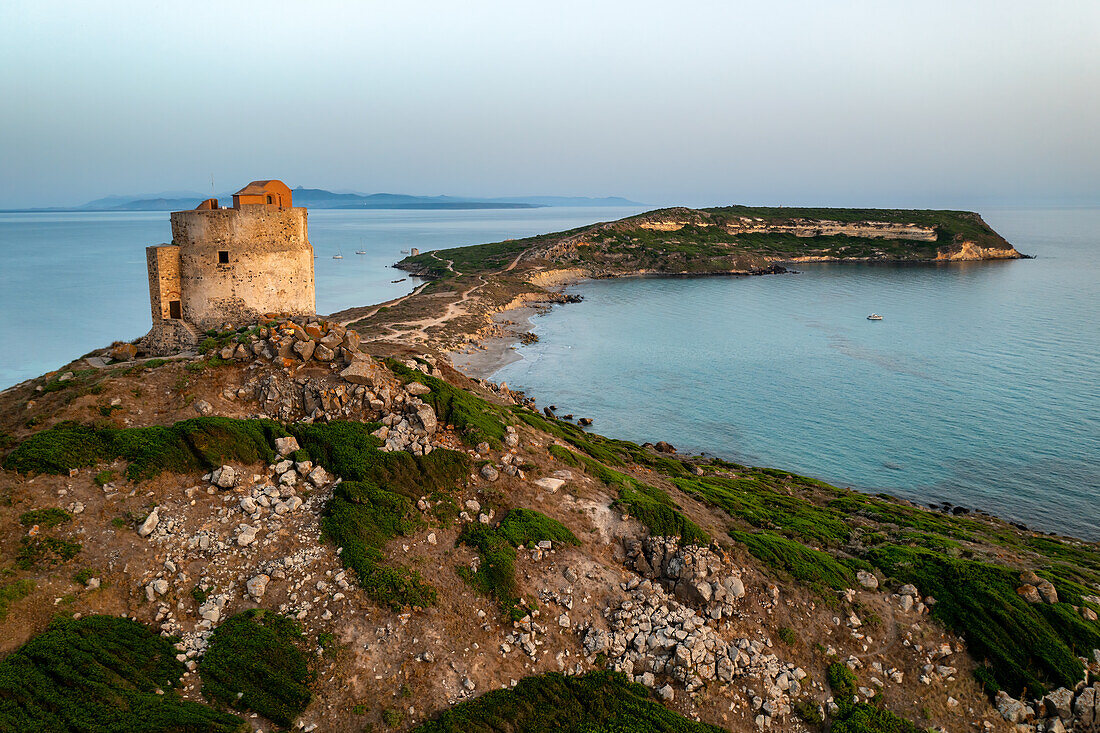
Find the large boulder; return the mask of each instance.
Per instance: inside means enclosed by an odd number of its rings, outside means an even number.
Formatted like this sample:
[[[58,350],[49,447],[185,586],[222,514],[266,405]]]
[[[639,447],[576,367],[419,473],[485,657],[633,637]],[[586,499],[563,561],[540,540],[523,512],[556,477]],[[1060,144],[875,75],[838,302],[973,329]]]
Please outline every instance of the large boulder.
[[[1027,713],[1027,706],[1019,700],[1013,698],[1002,690],[997,693],[995,704],[997,710],[1005,720],[1011,723],[1018,723],[1026,721]]]
[[[879,587],[879,582],[876,576],[869,571],[861,570],[856,573],[857,581],[865,588],[869,590],[875,590]]]
[[[1077,721],[1076,730],[1089,730],[1083,726],[1095,726],[1100,724],[1100,682],[1090,687],[1085,689],[1078,695],[1073,707],[1073,711]]]
[[[155,507],[138,528],[138,533],[140,537],[145,537],[152,533],[159,523],[159,515],[157,510]]]
[[[437,425],[437,418],[435,412],[431,406],[425,404],[418,407],[416,411],[417,416],[424,430],[429,433],[433,433],[436,429]]]
[[[316,347],[316,342],[312,340],[305,341],[296,341],[293,347],[293,349],[299,356],[303,362],[310,360]]]
[[[291,436],[286,437],[275,438],[275,445],[279,456],[284,456],[292,454],[299,450],[300,447],[295,437]]]
[[[1048,693],[1043,701],[1047,717],[1056,715],[1064,721],[1069,721],[1072,717],[1073,692],[1063,687]]]
[[[211,482],[221,488],[226,489],[234,487],[239,479],[236,470],[231,466],[225,465],[215,470],[211,473]]]
[[[342,345],[345,350],[353,353],[359,351],[360,339],[360,334],[354,330],[348,329],[344,334],[342,341]]]
[[[340,372],[340,376],[350,383],[364,385],[370,387],[380,386],[383,382],[383,369],[369,359],[354,359],[345,369]]]

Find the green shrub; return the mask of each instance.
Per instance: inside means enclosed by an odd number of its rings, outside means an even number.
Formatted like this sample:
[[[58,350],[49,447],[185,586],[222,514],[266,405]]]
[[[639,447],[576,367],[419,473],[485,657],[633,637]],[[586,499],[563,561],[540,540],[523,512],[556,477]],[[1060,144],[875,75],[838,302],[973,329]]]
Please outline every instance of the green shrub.
[[[720,728],[687,719],[651,700],[645,687],[629,681],[621,672],[595,671],[582,676],[568,677],[558,673],[548,673],[522,679],[514,688],[493,690],[477,698],[457,705],[414,729],[414,733],[512,733],[525,732],[588,733],[722,733]]]
[[[834,662],[826,669],[826,680],[838,704],[842,702],[850,702],[857,693],[857,680],[854,674],[844,663]]]
[[[812,725],[820,725],[825,722],[821,712],[820,706],[816,701],[807,699],[801,699],[794,702],[792,707],[796,715],[802,720]]]
[[[865,703],[858,703],[842,707],[829,729],[831,733],[925,733],[912,723],[899,717],[887,710]]]
[[[210,416],[181,421],[170,427],[156,426],[120,429],[70,423],[63,423],[35,434],[16,447],[3,462],[5,468],[23,473],[29,472],[63,474],[70,470],[120,458],[130,462],[125,475],[132,480],[148,479],[165,470],[180,472],[210,469],[230,461],[249,463],[274,460],[273,440],[288,434],[280,425],[271,420],[240,420],[217,416]]]
[[[580,543],[571,531],[559,522],[536,511],[527,509],[511,509],[495,528],[478,523],[466,525],[457,541],[477,549],[480,559],[480,563],[476,572],[467,567],[459,568],[459,574],[481,592],[496,598],[504,615],[515,618],[523,616],[518,609],[520,602],[516,589],[515,572],[516,548],[548,539],[558,545],[576,545]]]
[[[91,568],[83,568],[73,575],[73,581],[82,585],[86,585],[91,579],[97,575],[97,571]]]
[[[96,485],[102,488],[105,485],[114,481],[118,478],[118,474],[113,470],[108,469],[98,472],[93,480]]]
[[[253,609],[231,617],[214,630],[208,648],[199,665],[204,695],[241,710],[252,710],[282,726],[290,726],[310,702],[311,694],[307,686],[311,679],[306,657],[299,648],[303,636],[297,623],[290,618],[260,609]]]
[[[23,599],[35,589],[36,585],[33,579],[21,579],[0,585],[0,622],[6,620],[11,604]]]
[[[382,719],[384,724],[391,728],[394,728],[400,725],[404,718],[404,714],[401,710],[395,709],[385,709],[382,714]]]
[[[19,550],[16,555],[16,565],[25,570],[35,570],[60,564],[69,560],[76,556],[82,548],[82,544],[71,542],[58,538],[40,535],[21,537]]]
[[[174,658],[177,652],[170,642],[134,620],[103,616],[91,616],[59,621],[0,661],[0,731],[111,731],[115,733],[178,733],[185,730],[208,733],[244,733],[252,728],[239,718],[193,702],[182,701],[175,690],[185,666]]]
[[[925,549],[884,545],[868,551],[865,558],[899,581],[916,585],[922,592],[938,599],[932,610],[933,616],[966,639],[971,652],[977,659],[988,659],[992,677],[1001,688],[1018,691],[1026,688],[1031,696],[1041,696],[1048,681],[1060,686],[1072,687],[1084,674],[1083,666],[1077,656],[1100,646],[1100,623],[1086,621],[1067,603],[1030,605],[1017,594],[1018,571],[977,561],[953,558]]]
[[[788,627],[782,627],[777,630],[777,637],[786,644],[792,645],[796,642],[797,638],[794,631]]]
[[[34,510],[23,513],[19,519],[20,523],[24,526],[28,526],[37,525],[41,528],[50,528],[67,521],[71,520],[71,515],[67,512],[59,508],[49,508],[47,509]]]
[[[729,535],[732,539],[745,545],[751,554],[774,569],[780,570],[822,592],[828,589],[841,590],[849,587],[855,578],[852,570],[827,553],[811,549],[801,544],[770,532],[749,533],[730,530]]]
[[[397,611],[407,607],[425,607],[435,603],[436,591],[421,579],[419,573],[404,567],[387,565],[383,550],[387,542],[395,536],[410,534],[417,525],[411,517],[412,502],[409,498],[366,482],[346,481],[337,486],[323,513],[322,528],[325,538],[342,548],[341,559],[344,565],[354,571],[360,584],[373,599]]]

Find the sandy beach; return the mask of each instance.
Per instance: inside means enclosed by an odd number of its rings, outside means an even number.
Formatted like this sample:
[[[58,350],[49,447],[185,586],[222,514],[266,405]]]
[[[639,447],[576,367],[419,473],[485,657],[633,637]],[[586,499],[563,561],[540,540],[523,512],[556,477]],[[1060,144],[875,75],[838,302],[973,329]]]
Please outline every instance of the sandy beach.
[[[500,327],[502,335],[484,339],[476,343],[448,353],[454,367],[468,376],[480,379],[488,378],[500,368],[522,358],[518,350],[520,336],[531,329],[530,319],[540,311],[530,305],[503,311],[494,315],[492,319],[494,324]]]

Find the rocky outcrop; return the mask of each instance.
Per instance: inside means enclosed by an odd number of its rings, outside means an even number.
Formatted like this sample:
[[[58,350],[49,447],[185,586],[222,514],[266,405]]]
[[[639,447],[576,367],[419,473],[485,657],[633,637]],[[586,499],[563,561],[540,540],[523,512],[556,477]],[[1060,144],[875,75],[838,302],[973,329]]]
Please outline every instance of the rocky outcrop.
[[[799,237],[842,235],[854,237],[874,239],[887,239],[932,242],[937,241],[937,231],[932,227],[909,223],[898,223],[878,221],[843,222],[826,220],[796,219],[780,222],[769,221],[750,217],[739,217],[725,224],[725,230],[732,234],[789,234]]]
[[[936,261],[971,261],[1009,259],[1020,259],[1025,256],[1010,246],[994,248],[990,247],[983,247],[971,241],[964,241],[948,247],[940,248],[936,256]]]

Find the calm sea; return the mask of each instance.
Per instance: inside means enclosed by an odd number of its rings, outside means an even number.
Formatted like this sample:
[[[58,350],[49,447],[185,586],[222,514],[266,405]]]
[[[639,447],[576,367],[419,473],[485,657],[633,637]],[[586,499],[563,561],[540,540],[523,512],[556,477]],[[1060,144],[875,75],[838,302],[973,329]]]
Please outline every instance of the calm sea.
[[[151,325],[144,247],[172,240],[168,212],[82,212],[78,213],[0,213],[0,389],[62,366],[76,357],[120,339],[131,340],[146,333]],[[409,292],[416,282],[391,283],[407,275],[389,267],[413,247],[423,250],[475,244],[562,230],[602,220],[613,220],[642,210],[634,208],[561,208],[453,211],[368,211],[310,210],[308,231],[317,256],[315,274],[318,313],[330,313],[349,307],[382,302]]]
[[[706,452],[750,464],[780,467],[859,489],[890,492],[920,502],[944,501],[987,510],[1041,529],[1100,540],[1100,209],[984,211],[986,220],[1032,260],[933,266],[805,265],[797,275],[750,278],[645,279],[587,282],[574,288],[585,300],[533,319],[540,342],[520,349],[524,357],[493,375],[564,411],[595,418],[594,430],[607,435],[640,441],[667,440],[682,450]],[[865,320],[871,311],[885,315],[881,323]]]
[[[520,349],[525,358],[494,375],[570,412],[594,417],[600,433],[642,441],[666,439],[682,450],[703,451],[748,463],[781,467],[857,488],[892,492],[921,502],[944,501],[985,509],[1032,526],[1100,539],[1100,209],[985,211],[987,221],[1035,260],[934,266],[804,265],[798,275],[753,278],[647,279],[589,282],[574,288],[586,299],[534,320],[540,343]],[[139,337],[149,326],[144,246],[170,240],[167,214],[161,213],[0,213],[0,387],[40,374],[115,339]],[[388,266],[402,257],[401,250],[442,248],[559,230],[634,213],[633,209],[546,209],[487,211],[310,211],[310,236],[315,248],[318,311],[324,313],[399,297],[415,284]],[[872,310],[886,316],[880,323],[865,320]]]

